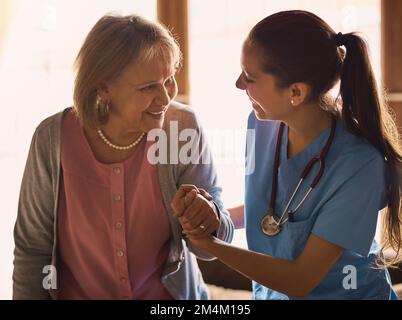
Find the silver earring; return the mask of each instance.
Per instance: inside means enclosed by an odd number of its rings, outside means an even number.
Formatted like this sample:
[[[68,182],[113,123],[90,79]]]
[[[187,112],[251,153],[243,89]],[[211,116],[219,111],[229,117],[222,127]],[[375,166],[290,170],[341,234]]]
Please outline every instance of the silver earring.
[[[291,98],[290,102],[293,106],[295,102],[293,99],[292,100]]]
[[[109,111],[109,103],[108,101],[104,101],[99,95],[97,95],[96,102],[96,107],[98,114],[99,117],[102,118],[106,117],[108,115]]]

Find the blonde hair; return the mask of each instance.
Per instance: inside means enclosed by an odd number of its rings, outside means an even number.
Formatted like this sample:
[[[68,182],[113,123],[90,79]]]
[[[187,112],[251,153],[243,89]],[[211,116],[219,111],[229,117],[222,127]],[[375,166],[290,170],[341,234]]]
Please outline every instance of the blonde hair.
[[[123,16],[113,15],[105,15],[97,22],[87,36],[76,58],[74,66],[76,71],[73,99],[74,99],[74,108],[82,124],[94,128],[107,121],[107,117],[100,116],[96,107],[97,89],[100,85],[117,79],[126,67],[134,61],[139,62],[151,59],[157,56],[167,54],[176,69],[180,66],[182,56],[178,45],[172,35],[165,27],[158,23],[149,21],[136,15]]]

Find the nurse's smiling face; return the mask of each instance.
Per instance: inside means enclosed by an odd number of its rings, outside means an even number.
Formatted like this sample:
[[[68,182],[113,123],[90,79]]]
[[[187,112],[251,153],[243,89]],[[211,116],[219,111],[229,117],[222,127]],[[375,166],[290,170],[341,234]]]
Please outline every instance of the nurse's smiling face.
[[[241,60],[242,72],[236,82],[236,87],[242,90],[245,90],[250,99],[257,118],[260,120],[285,120],[292,110],[292,106],[290,103],[289,92],[289,88],[281,88],[277,86],[275,76],[262,71],[260,54],[257,47],[251,45],[246,42],[243,47]]]

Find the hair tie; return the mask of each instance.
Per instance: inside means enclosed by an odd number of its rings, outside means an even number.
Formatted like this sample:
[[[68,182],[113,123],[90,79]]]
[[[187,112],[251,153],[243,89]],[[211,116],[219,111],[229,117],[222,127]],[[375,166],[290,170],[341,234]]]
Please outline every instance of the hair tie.
[[[334,36],[334,38],[335,42],[338,47],[341,46],[345,45],[345,39],[344,35],[340,32],[338,33]]]

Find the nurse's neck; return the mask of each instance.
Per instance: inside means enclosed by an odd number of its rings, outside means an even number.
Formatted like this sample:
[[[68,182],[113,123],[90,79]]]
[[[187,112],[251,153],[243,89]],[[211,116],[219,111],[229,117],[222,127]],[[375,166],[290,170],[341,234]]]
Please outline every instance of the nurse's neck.
[[[319,135],[326,129],[331,126],[332,117],[330,113],[324,110],[317,105],[303,105],[293,112],[291,116],[285,121],[289,128],[288,134],[287,157],[289,158],[293,157],[302,151]]]

